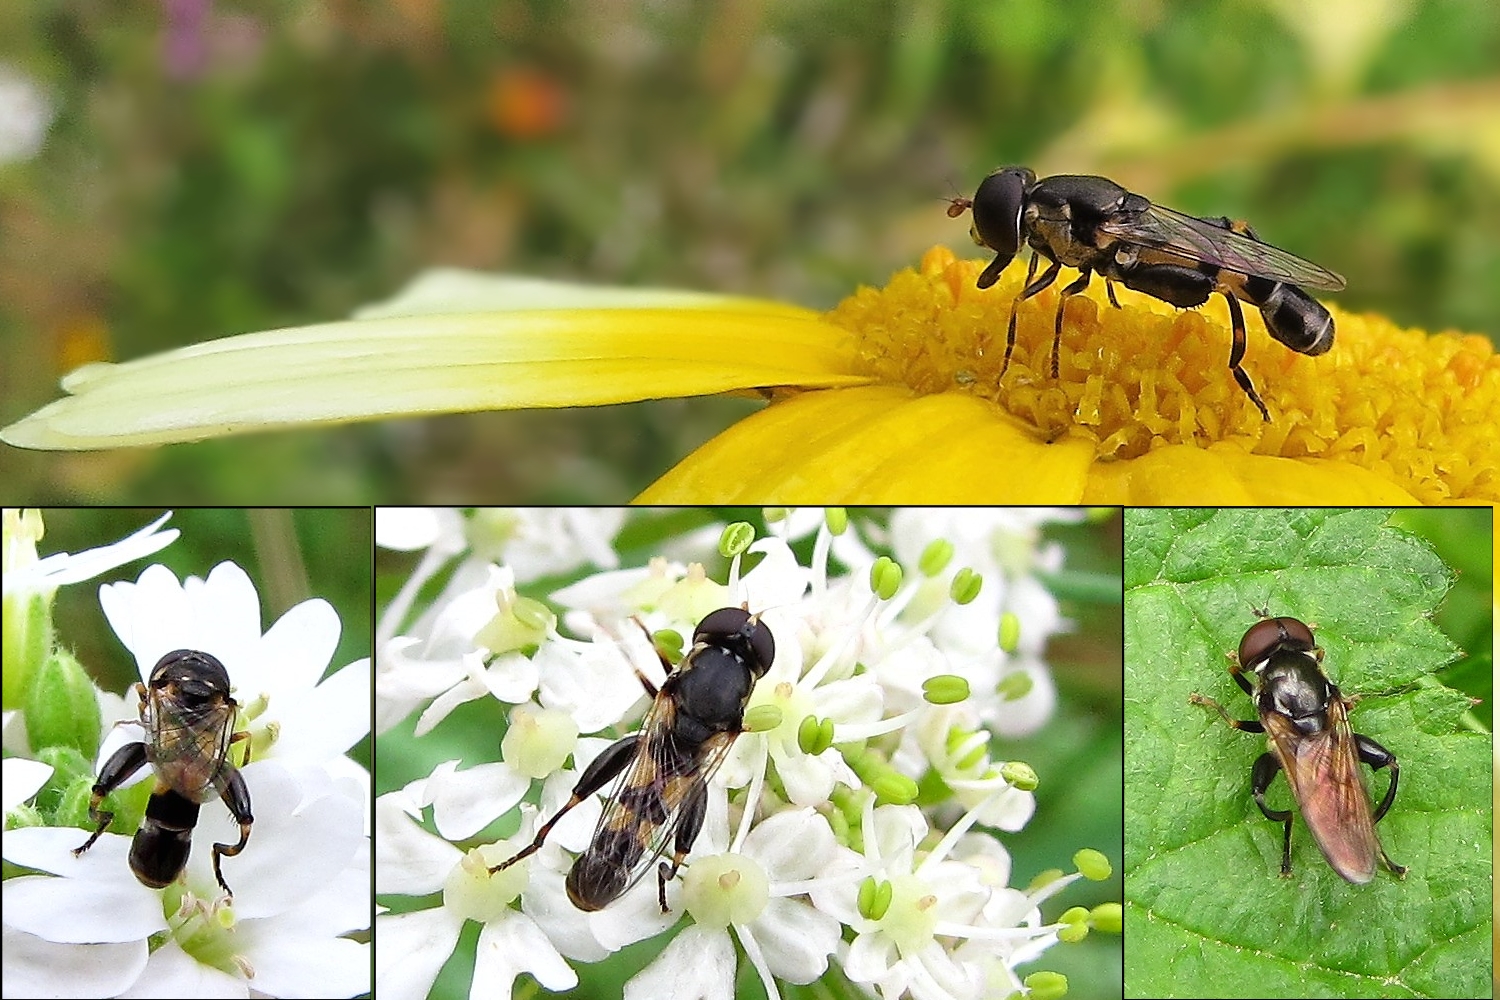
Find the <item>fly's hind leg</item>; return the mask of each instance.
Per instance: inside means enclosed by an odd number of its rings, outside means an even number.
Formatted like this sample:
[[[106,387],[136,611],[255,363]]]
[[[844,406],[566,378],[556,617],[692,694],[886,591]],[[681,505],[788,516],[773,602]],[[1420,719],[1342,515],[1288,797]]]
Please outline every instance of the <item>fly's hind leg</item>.
[[[238,856],[246,846],[254,820],[249,793],[239,770],[226,763],[223,772],[216,781],[224,802],[240,826],[240,837],[235,845],[215,843],[212,849],[213,870],[217,881],[232,901],[233,893],[221,873],[221,857],[226,856]]]
[[[1360,760],[1377,771],[1388,766],[1391,773],[1391,781],[1384,797],[1374,812],[1372,821],[1377,823],[1387,813],[1395,798],[1399,777],[1399,767],[1396,757],[1380,744],[1362,734],[1354,733],[1354,739]],[[1383,847],[1378,847],[1381,859],[1390,871],[1403,879],[1408,868],[1396,864],[1389,858]]]
[[[682,807],[682,813],[673,844],[673,859],[670,864],[665,860],[658,865],[659,888],[659,902],[663,913],[669,912],[666,897],[666,883],[675,877],[691,847],[701,829],[706,813],[708,783],[700,783],[690,792]]]
[[[1229,367],[1236,381],[1260,412],[1265,422],[1270,422],[1269,412],[1248,375],[1240,365],[1246,351],[1246,334],[1243,314],[1237,299],[1227,291],[1222,293],[1228,304],[1232,328],[1232,344],[1229,362]]]
[[[552,818],[542,825],[531,844],[509,859],[489,869],[492,874],[509,867],[539,850],[551,829],[561,818],[587,798],[621,773],[633,758],[640,734],[632,734],[621,739],[604,750],[584,771],[574,788],[570,799]]]
[[[1283,823],[1284,829],[1284,839],[1281,872],[1282,877],[1291,877],[1290,852],[1290,840],[1292,824],[1292,812],[1288,810],[1274,810],[1269,808],[1265,800],[1265,793],[1274,777],[1281,769],[1281,763],[1272,752],[1266,752],[1259,757],[1252,768],[1252,793],[1262,813],[1270,820]]]

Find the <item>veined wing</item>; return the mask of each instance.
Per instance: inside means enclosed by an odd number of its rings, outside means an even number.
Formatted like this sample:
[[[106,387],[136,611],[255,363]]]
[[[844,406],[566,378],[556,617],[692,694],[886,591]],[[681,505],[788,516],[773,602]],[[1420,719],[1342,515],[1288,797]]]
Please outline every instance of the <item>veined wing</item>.
[[[671,736],[677,711],[669,698],[658,696],[643,721],[634,756],[614,785],[587,850],[578,857],[568,878],[568,892],[580,909],[598,909],[627,891],[646,874],[669,849],[696,793],[713,777],[738,734],[733,732],[716,733],[698,747],[683,747]]]
[[[1359,769],[1359,760],[1343,701],[1336,700],[1328,707],[1332,724],[1326,731],[1308,737],[1297,732],[1289,719],[1274,712],[1262,717],[1305,821],[1332,869],[1353,883],[1366,883],[1374,877],[1378,849],[1369,796]]]
[[[210,799],[214,793],[210,789],[228,757],[234,731],[235,709],[227,700],[218,701],[200,710],[161,697],[158,692],[152,692],[147,725],[149,755],[160,776],[178,792],[191,798],[200,793]]]
[[[1346,283],[1340,275],[1270,244],[1159,205],[1152,204],[1145,211],[1125,217],[1105,220],[1098,225],[1100,231],[1121,240],[1167,253],[1191,263],[1204,262],[1245,275],[1263,277],[1307,288],[1334,291],[1342,290]]]

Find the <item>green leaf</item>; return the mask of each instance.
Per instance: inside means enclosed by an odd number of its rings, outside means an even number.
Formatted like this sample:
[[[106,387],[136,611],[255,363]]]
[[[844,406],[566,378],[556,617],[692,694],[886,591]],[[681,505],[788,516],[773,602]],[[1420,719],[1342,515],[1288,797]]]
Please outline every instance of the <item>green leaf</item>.
[[[1388,525],[1386,511],[1310,510],[1128,511],[1126,523],[1125,662],[1125,878],[1126,996],[1488,996],[1490,985],[1490,737],[1458,728],[1468,700],[1430,676],[1460,652],[1429,620],[1455,576],[1424,542]],[[1279,878],[1282,826],[1264,818],[1250,796],[1250,766],[1266,748],[1263,737],[1227,727],[1216,714],[1188,703],[1192,691],[1217,699],[1238,719],[1254,718],[1254,707],[1228,674],[1226,656],[1255,621],[1254,607],[1314,624],[1328,674],[1345,694],[1363,696],[1350,715],[1353,727],[1393,751],[1400,765],[1399,793],[1376,830],[1391,858],[1411,869],[1403,882],[1383,869],[1364,887],[1346,883],[1328,867],[1298,815],[1292,832],[1292,878]],[[1293,806],[1284,776],[1266,794],[1271,809]],[[1382,795],[1388,778],[1381,772],[1371,784]]]

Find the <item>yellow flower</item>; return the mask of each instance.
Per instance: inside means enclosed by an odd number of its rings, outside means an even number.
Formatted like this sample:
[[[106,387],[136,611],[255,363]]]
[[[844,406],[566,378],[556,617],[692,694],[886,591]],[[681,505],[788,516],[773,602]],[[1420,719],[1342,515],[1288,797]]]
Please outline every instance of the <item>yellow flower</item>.
[[[783,503],[976,502],[1126,504],[1397,504],[1500,501],[1500,359],[1484,337],[1402,330],[1380,317],[1333,311],[1337,330],[1333,351],[1315,359],[1270,340],[1254,310],[1249,310],[1246,367],[1272,414],[1265,423],[1227,369],[1230,336],[1222,304],[1186,311],[1123,289],[1119,311],[1108,305],[1100,280],[1067,304],[1058,379],[1049,373],[1057,295],[1052,288],[1020,306],[1015,354],[1001,379],[1006,322],[1025,269],[1014,264],[989,291],[974,285],[981,266],[937,247],[881,289],[861,289],[826,316],[776,303],[703,294],[594,289],[436,272],[394,301],[346,322],[228,338],[129,363],[85,367],[63,382],[71,394],[0,432],[13,445],[41,448],[96,448],[163,443],[288,425],[482,409],[575,406],[727,392],[759,392],[771,405],[727,429],[663,476],[638,499],[645,502]]]

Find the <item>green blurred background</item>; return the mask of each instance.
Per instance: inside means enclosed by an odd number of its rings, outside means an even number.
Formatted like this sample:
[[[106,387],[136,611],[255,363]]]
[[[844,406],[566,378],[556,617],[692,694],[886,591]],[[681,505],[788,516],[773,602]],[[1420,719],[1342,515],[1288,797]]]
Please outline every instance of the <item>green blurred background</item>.
[[[1046,172],[1102,173],[1177,209],[1249,218],[1266,238],[1347,276],[1342,306],[1388,314],[1401,324],[1496,333],[1500,282],[1500,7],[1493,0],[1182,2],[1139,0],[847,3],[734,0],[730,2],[267,2],[39,0],[0,6],[0,336],[5,337],[0,420],[8,423],[57,396],[56,378],[86,360],[126,359],[227,334],[339,318],[437,264],[592,281],[746,292],[827,308],[862,283],[880,283],[937,241],[968,249],[967,221],[946,218],[942,198],[971,190],[994,165],[1019,161]],[[475,414],[261,435],[159,449],[89,454],[25,453],[0,444],[0,478],[31,502],[318,502],[626,499],[756,402],[713,398],[574,411]],[[21,127],[28,112],[51,124],[42,137]]]

